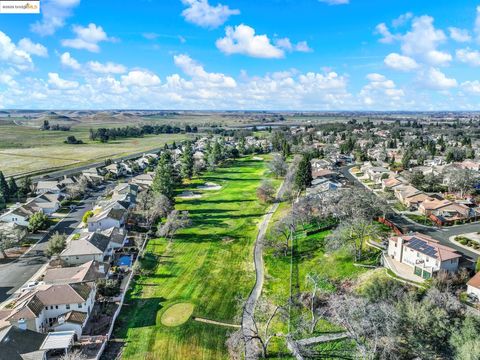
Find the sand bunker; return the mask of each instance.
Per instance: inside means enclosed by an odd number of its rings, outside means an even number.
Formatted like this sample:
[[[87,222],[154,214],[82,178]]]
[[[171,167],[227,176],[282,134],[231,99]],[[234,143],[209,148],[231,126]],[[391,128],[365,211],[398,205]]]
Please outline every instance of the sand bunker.
[[[187,199],[194,199],[201,198],[201,194],[198,194],[191,191],[185,191],[178,195],[178,198]]]
[[[221,188],[221,186],[215,183],[209,182],[207,182],[203,185],[198,186],[198,189],[203,190],[220,190]]]

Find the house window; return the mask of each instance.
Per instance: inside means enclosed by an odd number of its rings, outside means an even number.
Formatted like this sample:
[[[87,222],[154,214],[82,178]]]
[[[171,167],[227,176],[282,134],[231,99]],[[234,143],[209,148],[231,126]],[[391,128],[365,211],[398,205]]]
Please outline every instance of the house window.
[[[70,304],[67,304],[66,307],[67,310],[70,310]]]
[[[82,308],[82,304],[80,303],[78,304],[77,305],[78,308]]]
[[[56,305],[55,308],[58,309],[58,305]]]

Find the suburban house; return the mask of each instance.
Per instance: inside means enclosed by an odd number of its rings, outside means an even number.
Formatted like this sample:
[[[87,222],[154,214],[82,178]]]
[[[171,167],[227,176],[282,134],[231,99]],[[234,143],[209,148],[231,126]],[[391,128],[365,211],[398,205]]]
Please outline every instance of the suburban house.
[[[442,208],[451,204],[452,204],[452,202],[448,200],[443,199],[429,198],[424,201],[419,205],[418,209],[421,214],[428,216],[434,212]]]
[[[106,236],[110,239],[110,248],[114,250],[117,249],[122,248],[125,244],[127,240],[127,233],[125,229],[123,228],[114,227],[101,231],[102,234]]]
[[[376,183],[380,183],[382,179],[382,177],[385,173],[388,177],[390,173],[390,170],[386,169],[387,168],[376,166],[372,166],[374,167],[370,167],[366,170],[366,174],[370,180]]]
[[[333,178],[337,177],[337,173],[329,169],[326,169],[319,168],[315,169],[312,169],[312,176],[314,179],[321,178]]]
[[[454,202],[446,205],[432,212],[431,216],[429,217],[439,225],[451,225],[456,223],[478,218],[480,215],[477,208],[473,209],[463,204],[458,203]]]
[[[124,209],[119,209],[112,207],[106,209],[95,215],[89,218],[87,224],[89,232],[93,232],[99,230],[105,230],[114,227],[122,228],[125,223],[127,215],[127,211]]]
[[[117,177],[119,177],[127,175],[127,171],[126,170],[121,163],[113,163],[105,167],[105,170],[109,173]]]
[[[480,299],[480,272],[477,272],[467,283],[467,294],[472,295],[470,296],[476,297],[477,301],[479,301]]]
[[[83,329],[87,323],[89,314],[87,313],[75,310],[72,310],[67,313],[59,316],[56,320],[50,327],[54,332],[67,331],[74,331],[78,340],[82,334]]]
[[[132,178],[131,182],[145,189],[149,187],[153,184],[154,175],[156,175],[152,172],[148,172],[148,173],[138,175]]]
[[[47,360],[46,356],[47,350],[41,350],[43,344],[47,336],[48,335],[31,330],[10,325],[10,326],[0,329],[0,353],[2,359],[17,360]]]
[[[404,201],[404,205],[410,208],[418,209],[421,204],[426,201],[431,199],[432,198],[428,195],[422,192],[415,194],[411,196],[406,197]]]
[[[48,192],[56,194],[61,194],[64,188],[64,184],[63,186],[59,181],[53,180],[49,180],[51,181],[40,181],[36,184],[35,193],[38,194],[43,194]]]
[[[74,310],[80,312],[87,313],[87,318],[94,306],[96,292],[95,288],[84,283],[70,284],[38,285],[34,290],[26,292],[15,300],[15,305],[10,315],[6,318],[11,325],[39,332],[45,332],[49,331],[58,318],[65,315]],[[75,330],[73,329],[63,329],[66,330]]]
[[[104,263],[99,263],[93,260],[87,262],[78,266],[71,267],[51,268],[47,269],[41,281],[46,284],[62,284],[85,283],[83,282],[94,283],[97,279],[105,278],[106,274]]]
[[[387,252],[389,257],[396,261],[407,265],[411,267],[414,274],[425,279],[429,279],[440,271],[457,272],[461,255],[451,248],[441,244],[436,240],[426,235],[418,233],[413,234],[403,235],[396,236],[389,238]]]
[[[404,182],[398,178],[394,177],[390,177],[386,179],[383,179],[382,182],[382,190],[384,191],[389,190],[393,191],[396,187],[404,184]]]
[[[14,208],[10,210],[4,214],[0,216],[0,221],[2,222],[13,223],[23,227],[28,227],[30,217],[36,212],[33,208],[23,205]]]
[[[99,183],[103,181],[104,180],[105,170],[93,167],[82,171],[82,175],[89,181],[95,183]]]
[[[0,221],[0,238],[4,239],[5,238],[17,241],[23,239],[27,234],[26,228],[23,226],[17,225],[16,223],[12,222],[4,222]]]
[[[56,212],[61,206],[61,201],[65,199],[64,195],[55,193],[46,192],[32,199],[29,199],[32,205],[45,214],[50,215]]]
[[[106,236],[100,233],[94,232],[82,233],[80,238],[69,241],[65,249],[59,255],[60,259],[71,265],[79,265],[90,261],[103,262],[105,258],[111,255],[112,249],[110,246],[110,239]]]

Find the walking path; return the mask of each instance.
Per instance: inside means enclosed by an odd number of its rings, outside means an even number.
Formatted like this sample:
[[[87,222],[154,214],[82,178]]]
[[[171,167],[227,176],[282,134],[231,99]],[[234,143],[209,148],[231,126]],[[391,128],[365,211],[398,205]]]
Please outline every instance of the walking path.
[[[227,327],[237,328],[241,328],[241,325],[227,323],[221,322],[216,321],[203,318],[195,317],[194,316],[193,320],[204,323],[222,326]]]
[[[277,201],[273,204],[265,215],[259,227],[259,231],[256,240],[254,250],[254,262],[256,274],[256,282],[244,306],[242,317],[242,331],[245,341],[245,360],[258,359],[258,345],[256,340],[252,338],[255,334],[253,330],[254,328],[254,314],[256,303],[262,291],[264,279],[263,242],[269,223],[273,215],[279,207],[280,202]],[[277,194],[277,199],[280,199],[285,190],[285,182],[283,182]]]

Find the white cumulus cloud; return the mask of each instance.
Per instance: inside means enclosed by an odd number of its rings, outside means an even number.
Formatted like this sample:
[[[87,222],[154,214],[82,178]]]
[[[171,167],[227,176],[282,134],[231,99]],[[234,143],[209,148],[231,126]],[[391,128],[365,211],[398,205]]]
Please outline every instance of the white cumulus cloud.
[[[65,25],[65,20],[72,15],[72,11],[80,2],[80,0],[43,0],[41,6],[41,11],[42,19],[36,22],[31,25],[31,30],[43,36],[55,34],[56,30]]]
[[[457,87],[457,80],[453,78],[449,78],[442,72],[436,68],[432,67],[427,70],[422,72],[419,78],[420,84],[429,89],[436,90],[448,90],[452,88]]]
[[[385,57],[384,62],[386,66],[392,69],[406,72],[414,70],[419,67],[418,63],[413,59],[407,56],[404,56],[397,53],[391,53]]]
[[[140,70],[132,70],[126,75],[122,75],[121,80],[122,84],[126,86],[130,86],[149,87],[159,85],[161,82],[159,77],[155,74],[148,71]]]
[[[0,31],[0,63],[5,63],[13,66],[22,70],[33,69],[33,63],[30,54],[26,51],[15,45],[12,41],[9,36],[4,33]]]
[[[76,34],[76,38],[70,39],[66,39],[62,40],[62,46],[69,47],[77,49],[83,49],[92,52],[99,52],[100,50],[99,43],[105,41],[109,41],[111,40],[107,35],[101,26],[97,26],[96,24],[90,23],[88,26],[84,27],[77,25],[73,25],[72,31]]]
[[[65,80],[61,78],[60,77],[58,73],[48,73],[48,83],[54,88],[62,90],[67,90],[77,88],[79,85],[79,83],[75,81],[71,81]]]
[[[460,62],[465,63],[472,66],[480,66],[480,52],[476,50],[472,50],[468,48],[464,49],[458,49],[456,52],[456,57]]]
[[[123,65],[111,62],[103,63],[101,63],[97,61],[91,61],[87,63],[87,64],[90,70],[97,73],[110,74],[108,73],[115,74],[122,74],[126,72],[127,68]]]
[[[41,57],[47,57],[48,55],[48,51],[46,47],[41,44],[37,43],[33,43],[29,38],[23,38],[19,41],[18,46],[18,48],[26,52],[31,55],[35,55]]]
[[[454,27],[450,27],[448,28],[450,35],[450,37],[454,40],[461,43],[467,42],[471,42],[471,37],[468,30],[466,29],[462,29]]]
[[[208,0],[182,0],[183,3],[189,7],[182,11],[182,16],[189,22],[205,28],[216,28],[224,24],[230,16],[240,14],[239,9],[231,9],[227,6],[220,4],[213,6],[208,3]]]
[[[69,52],[64,52],[60,57],[61,64],[66,67],[68,67],[72,69],[77,70],[81,69],[81,66],[79,62],[74,58],[73,58]]]
[[[253,28],[247,25],[242,24],[235,27],[226,27],[226,36],[217,40],[216,45],[219,50],[228,55],[233,54],[242,54],[259,58],[282,58],[284,55],[284,51],[278,47],[273,45],[267,35],[256,35]]]

